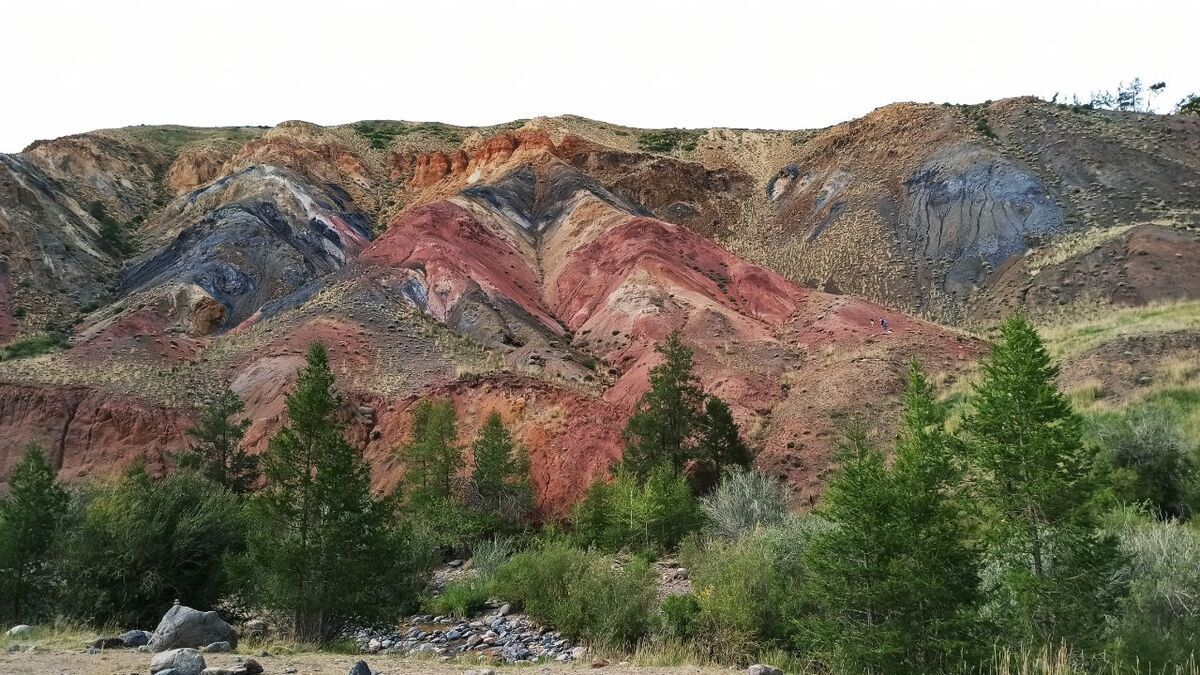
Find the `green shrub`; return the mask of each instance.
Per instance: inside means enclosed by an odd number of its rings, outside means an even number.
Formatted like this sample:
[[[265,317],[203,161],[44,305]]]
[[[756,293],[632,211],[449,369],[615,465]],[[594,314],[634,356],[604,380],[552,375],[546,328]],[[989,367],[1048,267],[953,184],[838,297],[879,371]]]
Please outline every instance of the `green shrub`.
[[[470,617],[485,606],[491,596],[490,579],[477,576],[467,579],[447,584],[442,593],[429,599],[425,604],[427,611],[436,614],[448,615],[463,618]]]
[[[640,149],[647,152],[670,153],[677,149],[681,149],[685,151],[692,151],[696,149],[700,135],[700,131],[683,129],[665,129],[667,130],[652,131],[641,134],[638,140],[638,145]]]
[[[1129,518],[1118,534],[1122,551],[1128,556],[1129,564],[1126,571],[1129,593],[1122,603],[1115,629],[1114,650],[1125,663],[1139,663],[1141,672],[1162,672],[1164,667],[1185,663],[1200,651],[1200,606],[1195,602],[1200,595],[1200,531],[1177,522],[1154,522],[1144,519]]]
[[[668,637],[683,640],[689,640],[694,637],[698,626],[701,609],[695,595],[691,593],[668,595],[662,602],[661,610],[663,617],[663,629]]]
[[[485,578],[491,578],[501,566],[517,553],[517,548],[513,539],[505,537],[497,537],[490,539],[485,539],[477,543],[473,549],[471,561],[472,567],[479,576]]]
[[[1199,496],[1197,449],[1190,444],[1182,432],[1181,426],[1160,406],[1138,407],[1117,417],[1100,422],[1096,433],[1106,451],[1105,455],[1112,467],[1112,481],[1118,497],[1127,502],[1146,502],[1163,518],[1185,518],[1190,516],[1194,504]]]
[[[56,333],[51,333],[28,337],[12,342],[5,346],[0,348],[0,361],[29,358],[64,349],[70,345],[63,335]]]
[[[89,206],[88,211],[91,216],[96,219],[99,225],[98,232],[102,241],[119,254],[125,255],[133,252],[134,247],[129,235],[128,228],[117,221],[108,213],[103,203],[99,201],[95,201]]]
[[[515,603],[532,616],[574,638],[588,640],[605,647],[628,648],[650,632],[654,622],[655,580],[651,565],[638,557],[620,569],[612,559],[576,548],[562,540],[551,540],[535,549],[518,554],[498,570],[491,588],[496,597]]]
[[[222,559],[244,547],[245,537],[241,504],[235,497],[192,473],[175,474],[154,482],[142,467],[137,467],[115,482],[95,484],[78,493],[71,508],[55,555],[61,580],[59,609],[65,616],[98,625],[153,626],[176,599],[188,605],[206,609],[214,607],[228,589]]]
[[[674,549],[686,535],[699,529],[704,523],[703,514],[686,479],[663,467],[653,472],[642,482],[628,472],[620,471],[611,483],[595,483],[571,515],[574,539],[584,546],[593,546],[606,550],[665,551]]]
[[[429,136],[441,141],[456,144],[462,141],[460,133],[447,125],[439,123],[412,123],[393,121],[364,121],[351,125],[356,133],[368,140],[372,148],[379,150],[387,149],[392,143],[395,138],[418,134]]]
[[[702,507],[708,519],[711,530],[719,536],[729,539],[736,539],[761,527],[773,525],[783,520],[789,513],[787,490],[782,482],[752,470],[733,469],[728,472],[712,495],[702,500]]]
[[[789,518],[771,528],[763,528],[736,541],[715,540],[703,543],[691,538],[681,549],[681,560],[689,570],[699,611],[696,620],[696,634],[704,636],[703,648],[711,658],[724,662],[741,662],[752,658],[766,648],[789,645],[794,624],[806,613],[801,587],[804,579],[802,556],[810,538],[828,526],[822,519],[811,516]]]

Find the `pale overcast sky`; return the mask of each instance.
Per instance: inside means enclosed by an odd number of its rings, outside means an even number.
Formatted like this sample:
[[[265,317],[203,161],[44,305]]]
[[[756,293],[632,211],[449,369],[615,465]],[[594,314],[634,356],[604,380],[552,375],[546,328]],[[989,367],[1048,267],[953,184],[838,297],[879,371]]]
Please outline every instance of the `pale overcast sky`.
[[[1200,86],[1200,59],[1195,52],[1200,1],[971,1],[731,2],[430,0],[416,2],[200,0],[186,2],[117,0],[0,0],[0,32],[5,58],[0,115],[0,151],[16,152],[34,139],[137,123],[173,123],[194,125],[271,124],[294,118],[328,125],[364,119],[434,120],[464,124],[487,124],[540,115],[569,113],[636,126],[807,128],[834,124],[893,101],[975,102],[1017,95],[1087,94],[1136,76],[1170,85],[1159,104],[1163,110]]]

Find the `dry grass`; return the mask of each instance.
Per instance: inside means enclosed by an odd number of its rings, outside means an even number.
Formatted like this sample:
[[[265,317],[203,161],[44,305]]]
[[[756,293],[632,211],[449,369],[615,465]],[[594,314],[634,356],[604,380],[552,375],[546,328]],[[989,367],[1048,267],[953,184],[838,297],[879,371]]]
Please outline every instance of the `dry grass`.
[[[1052,354],[1059,360],[1066,359],[1096,348],[1118,338],[1135,335],[1192,331],[1200,331],[1200,301],[1179,302],[1155,304],[1142,307],[1118,309],[1113,308],[1098,317],[1086,321],[1058,323],[1042,327],[1041,334]]]

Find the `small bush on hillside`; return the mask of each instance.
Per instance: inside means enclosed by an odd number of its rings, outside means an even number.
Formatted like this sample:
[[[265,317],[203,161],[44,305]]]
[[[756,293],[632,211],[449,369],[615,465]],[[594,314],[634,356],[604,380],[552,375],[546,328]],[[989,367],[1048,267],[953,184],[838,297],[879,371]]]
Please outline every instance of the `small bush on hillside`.
[[[788,514],[788,499],[786,487],[779,480],[751,470],[735,469],[726,474],[713,494],[702,500],[702,507],[708,518],[711,531],[719,536],[729,539],[736,539],[760,527],[771,526],[783,520]]]
[[[651,565],[638,557],[620,569],[612,559],[573,547],[565,541],[555,540],[515,556],[497,571],[492,587],[495,597],[516,603],[532,616],[574,638],[589,640],[601,646],[628,648],[649,633],[654,623],[654,611],[656,607],[655,580]]]
[[[64,349],[69,346],[67,339],[60,333],[51,333],[20,339],[0,348],[0,361],[29,358]]]
[[[668,129],[643,133],[638,140],[638,145],[641,150],[648,152],[670,153],[677,149],[692,151],[696,149],[700,134],[700,131],[681,129]]]
[[[1101,424],[1097,434],[1107,451],[1107,457],[1113,468],[1112,479],[1118,497],[1127,502],[1148,502],[1162,518],[1188,518],[1191,514],[1193,505],[1200,494],[1197,449],[1189,444],[1177,423],[1162,409],[1155,407],[1141,407]]]
[[[222,559],[244,547],[245,535],[240,502],[227,492],[190,473],[173,474],[155,482],[142,467],[137,467],[118,480],[89,486],[78,493],[64,523],[64,533],[55,552],[61,584],[59,609],[64,615],[96,625],[153,626],[176,599],[191,606],[212,608],[228,590]]]
[[[607,550],[664,551],[674,549],[686,535],[699,529],[704,524],[703,514],[686,478],[673,474],[665,467],[652,473],[642,482],[623,470],[609,483],[597,483],[592,486],[584,500],[575,508],[572,517],[573,534],[576,541],[585,546],[592,546]]]
[[[99,224],[98,232],[102,241],[119,254],[126,255],[134,251],[134,247],[129,235],[128,229],[109,215],[103,203],[95,200],[89,207],[88,212]]]

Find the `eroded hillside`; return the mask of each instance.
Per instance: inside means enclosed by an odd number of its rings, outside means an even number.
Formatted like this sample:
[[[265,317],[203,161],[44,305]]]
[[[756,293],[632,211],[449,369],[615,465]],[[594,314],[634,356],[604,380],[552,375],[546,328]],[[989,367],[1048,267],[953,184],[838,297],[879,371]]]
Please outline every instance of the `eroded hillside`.
[[[0,362],[0,470],[6,473],[27,441],[45,444],[68,479],[113,470],[143,456],[160,471],[181,446],[194,411],[218,388],[229,386],[246,401],[256,449],[280,423],[283,397],[310,341],[327,343],[348,401],[344,414],[388,487],[403,473],[394,451],[407,435],[409,409],[426,396],[452,397],[469,438],[487,411],[498,410],[530,451],[541,507],[561,510],[619,457],[621,428],[657,358],[653,345],[675,329],[694,347],[703,384],[731,404],[764,469],[785,476],[810,499],[830,464],[837,423],[849,415],[870,415],[885,430],[893,424],[905,362],[915,356],[951,381],[981,354],[981,341],[903,312],[972,325],[1021,308],[1048,314],[1076,308],[1194,298],[1200,216],[1200,120],[1073,110],[1026,98],[974,107],[897,104],[828,130],[788,132],[742,130],[646,131],[570,117],[541,118],[488,128],[378,121],[328,128],[291,121],[272,128],[130,127],[36,143],[19,155],[0,156],[0,342],[19,342],[50,331],[66,338],[66,350]]]

